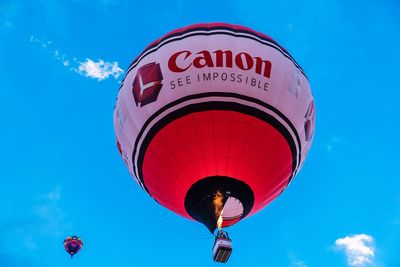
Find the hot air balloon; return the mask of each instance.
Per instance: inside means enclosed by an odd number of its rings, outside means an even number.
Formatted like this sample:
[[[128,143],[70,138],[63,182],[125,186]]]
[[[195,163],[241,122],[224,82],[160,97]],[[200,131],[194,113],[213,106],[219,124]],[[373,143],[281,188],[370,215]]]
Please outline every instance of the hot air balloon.
[[[64,241],[64,247],[66,251],[66,252],[70,254],[71,258],[80,251],[83,246],[83,242],[82,241],[79,237],[75,236],[68,236]]]
[[[308,80],[303,70],[288,52],[274,40],[266,35],[245,27],[220,23],[193,25],[173,31],[152,43],[132,62],[120,87],[114,111],[114,124],[118,150],[130,173],[141,187],[161,205],[180,215],[204,224],[212,233],[218,228],[214,260],[223,262],[228,259],[232,248],[229,239],[221,228],[228,227],[258,212],[283,192],[301,168],[311,145],[314,133],[315,105]],[[218,241],[224,241],[224,256],[218,257]]]

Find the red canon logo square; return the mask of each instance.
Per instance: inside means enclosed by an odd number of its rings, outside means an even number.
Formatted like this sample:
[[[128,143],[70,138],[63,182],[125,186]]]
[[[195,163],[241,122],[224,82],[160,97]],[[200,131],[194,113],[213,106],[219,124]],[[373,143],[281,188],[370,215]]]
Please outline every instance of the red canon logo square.
[[[137,106],[143,106],[156,101],[160,91],[162,87],[162,81],[163,77],[161,71],[159,63],[153,62],[142,66],[138,70],[132,85],[132,92]]]

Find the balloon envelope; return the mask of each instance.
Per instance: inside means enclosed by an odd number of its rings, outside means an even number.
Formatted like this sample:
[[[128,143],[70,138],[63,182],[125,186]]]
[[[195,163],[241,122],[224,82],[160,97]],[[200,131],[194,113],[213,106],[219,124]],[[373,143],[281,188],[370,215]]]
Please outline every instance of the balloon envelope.
[[[158,203],[178,214],[205,224],[211,232],[217,227],[227,227],[261,210],[284,190],[302,166],[312,142],[314,131],[315,107],[308,80],[302,69],[288,52],[268,36],[240,26],[218,23],[194,25],[173,31],[149,45],[131,64],[121,85],[114,112],[114,124],[118,149],[129,171],[142,188],[148,192]]]
[[[79,237],[75,236],[68,236],[64,241],[64,248],[68,254],[69,253],[71,256],[71,257],[79,252],[83,246],[83,242],[82,241]]]

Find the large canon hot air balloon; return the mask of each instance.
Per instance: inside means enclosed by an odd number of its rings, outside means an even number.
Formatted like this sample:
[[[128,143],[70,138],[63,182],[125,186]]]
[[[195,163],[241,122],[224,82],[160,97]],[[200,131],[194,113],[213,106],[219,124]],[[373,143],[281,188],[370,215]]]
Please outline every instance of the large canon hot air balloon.
[[[268,36],[244,27],[218,23],[194,25],[173,31],[149,45],[131,64],[121,85],[114,113],[114,124],[118,148],[129,171],[141,187],[161,205],[182,216],[202,223],[213,233],[217,227],[228,227],[259,211],[282,193],[302,166],[313,139],[315,114],[315,107],[308,80],[303,70],[286,50]]]

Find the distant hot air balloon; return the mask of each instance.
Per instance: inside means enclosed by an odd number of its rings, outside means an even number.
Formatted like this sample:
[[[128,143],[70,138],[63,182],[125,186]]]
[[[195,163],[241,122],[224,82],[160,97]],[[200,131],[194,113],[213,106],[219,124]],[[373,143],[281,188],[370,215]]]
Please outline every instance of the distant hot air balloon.
[[[142,188],[161,205],[185,217],[203,223],[212,233],[217,228],[228,227],[259,211],[282,193],[302,166],[310,147],[314,133],[315,107],[308,80],[303,70],[288,52],[275,41],[266,35],[244,27],[219,23],[194,25],[173,31],[149,45],[131,64],[120,87],[114,113],[114,123],[118,149],[129,171]],[[217,261],[226,261],[230,254],[229,238],[219,231],[217,237],[225,237],[226,256],[214,257]]]
[[[68,236],[64,241],[64,247],[67,253],[71,254],[71,258],[80,251],[83,246],[83,243],[79,237],[75,236]]]

